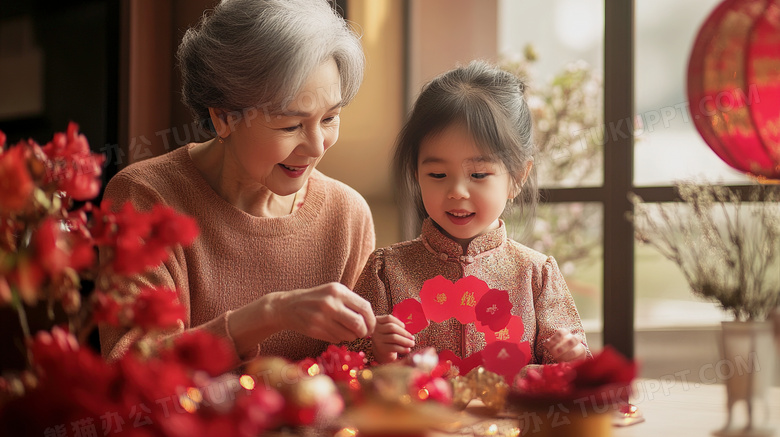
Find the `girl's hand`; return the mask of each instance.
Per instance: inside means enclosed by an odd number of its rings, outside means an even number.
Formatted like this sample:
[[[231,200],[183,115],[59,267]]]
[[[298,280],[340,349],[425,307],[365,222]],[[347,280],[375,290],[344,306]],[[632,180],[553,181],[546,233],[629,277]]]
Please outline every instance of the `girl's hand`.
[[[586,349],[578,337],[574,336],[567,328],[559,328],[552,337],[546,340],[543,344],[557,362],[567,362],[585,358],[587,354]]]
[[[380,363],[384,364],[396,360],[399,353],[406,354],[410,352],[411,348],[415,346],[414,336],[405,329],[405,324],[393,315],[376,316],[376,327],[372,336],[373,352],[376,360]]]

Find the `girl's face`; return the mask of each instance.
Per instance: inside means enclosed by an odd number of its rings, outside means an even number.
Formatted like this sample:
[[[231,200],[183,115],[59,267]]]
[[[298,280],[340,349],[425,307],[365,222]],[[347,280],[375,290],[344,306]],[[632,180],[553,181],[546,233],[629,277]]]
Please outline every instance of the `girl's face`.
[[[227,115],[232,125],[223,127],[229,131],[227,152],[237,171],[235,177],[249,185],[261,185],[278,195],[284,196],[297,192],[304,184],[327,149],[337,141],[339,133],[339,116],[342,104],[339,72],[335,61],[329,60],[315,69],[302,88],[281,113],[268,112],[268,108],[261,108],[237,118]]]
[[[421,142],[417,165],[417,178],[421,191],[424,206],[431,219],[450,236],[465,247],[472,239],[499,226],[498,218],[504,210],[507,200],[514,197],[513,188],[514,182],[501,162],[493,157],[483,155],[469,132],[460,124],[453,124],[435,135],[426,137]]]

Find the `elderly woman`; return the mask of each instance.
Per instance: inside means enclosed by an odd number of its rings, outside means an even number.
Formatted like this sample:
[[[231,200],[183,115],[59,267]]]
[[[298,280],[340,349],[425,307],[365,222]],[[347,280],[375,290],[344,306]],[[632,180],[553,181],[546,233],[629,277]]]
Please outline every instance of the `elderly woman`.
[[[314,170],[323,155],[338,139],[341,109],[354,97],[362,80],[364,59],[359,40],[325,0],[225,0],[184,35],[178,53],[183,79],[183,99],[198,121],[204,121],[216,136],[212,141],[187,145],[167,154],[132,165],[115,176],[106,187],[105,197],[117,206],[129,199],[141,210],[161,202],[195,218],[202,232],[190,247],[176,249],[167,263],[143,276],[142,282],[175,287],[187,312],[179,331],[204,330],[229,340],[235,347],[234,365],[260,354],[282,356],[294,361],[321,353],[329,342],[349,341],[372,333],[375,322],[369,303],[350,291],[375,243],[373,223],[366,201],[353,189]],[[116,358],[125,352],[133,340],[133,332],[121,332],[105,326],[99,331],[104,356]]]

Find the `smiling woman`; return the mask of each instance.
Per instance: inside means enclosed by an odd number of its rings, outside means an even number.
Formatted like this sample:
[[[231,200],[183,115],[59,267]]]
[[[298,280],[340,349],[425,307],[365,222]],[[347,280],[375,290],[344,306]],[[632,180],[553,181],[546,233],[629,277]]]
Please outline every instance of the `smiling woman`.
[[[134,283],[162,285],[177,289],[179,300],[187,310],[172,337],[191,330],[205,330],[231,341],[235,350],[232,363],[236,365],[261,353],[297,360],[322,354],[329,342],[340,342],[365,336],[373,332],[375,320],[368,303],[350,290],[374,245],[373,222],[366,202],[356,191],[315,169],[323,155],[338,140],[340,109],[353,99],[362,79],[364,59],[358,38],[325,0],[225,0],[185,34],[178,51],[183,87],[183,99],[198,122],[215,134],[215,138],[201,143],[192,143],[167,154],[131,165],[111,180],[104,197],[116,207],[129,200],[142,210],[162,202],[195,218],[202,233],[189,248],[176,247],[166,265],[135,278]],[[123,354],[136,334],[103,326],[100,331],[103,354],[114,358]],[[128,283],[127,293],[134,293],[137,287]]]
[[[304,198],[306,182],[326,150],[337,141],[339,130],[339,115],[342,103],[338,65],[332,59],[324,62],[315,69],[297,94],[283,110],[273,115],[261,116],[251,120],[239,113],[218,108],[209,108],[210,120],[216,131],[219,140],[197,144],[191,148],[190,153],[194,163],[212,188],[222,197],[243,211],[256,216],[277,217],[288,214],[295,209],[294,197]],[[317,103],[316,92],[322,89],[335,89],[337,93],[327,96]]]

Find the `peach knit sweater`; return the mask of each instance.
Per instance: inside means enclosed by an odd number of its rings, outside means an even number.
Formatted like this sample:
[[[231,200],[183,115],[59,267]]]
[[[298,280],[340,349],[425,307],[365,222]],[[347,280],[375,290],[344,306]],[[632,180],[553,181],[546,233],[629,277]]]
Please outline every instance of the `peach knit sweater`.
[[[142,281],[176,288],[187,315],[177,332],[194,329],[205,330],[232,342],[226,327],[230,312],[268,293],[311,287],[330,282],[340,282],[351,288],[375,245],[374,227],[367,203],[354,189],[315,170],[310,176],[304,203],[290,215],[275,218],[255,217],[235,208],[216,193],[198,171],[189,155],[191,144],[164,155],[137,163],[123,170],[108,183],[104,197],[118,207],[126,200],[132,200],[137,208],[146,210],[156,203],[164,203],[195,218],[200,228],[200,236],[187,248],[177,247],[164,265],[144,275]],[[293,361],[320,354],[328,344],[291,331],[283,331],[273,335],[253,350],[237,351],[233,357],[235,366],[257,354],[282,356]],[[114,359],[124,354],[136,334],[101,325],[100,337],[103,356]]]

